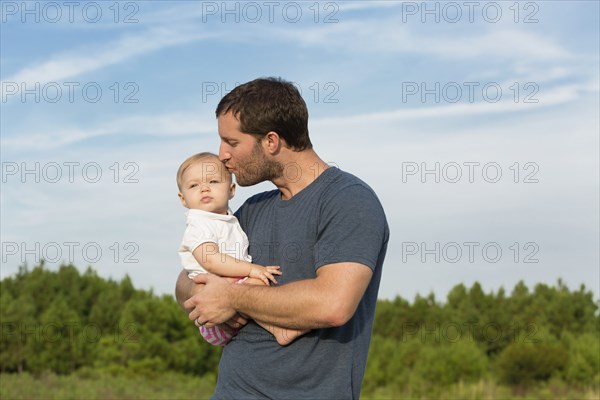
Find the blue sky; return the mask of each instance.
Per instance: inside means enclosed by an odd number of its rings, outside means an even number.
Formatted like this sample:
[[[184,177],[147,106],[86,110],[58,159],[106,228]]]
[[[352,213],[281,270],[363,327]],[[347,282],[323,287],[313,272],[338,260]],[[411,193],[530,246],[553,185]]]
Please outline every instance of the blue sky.
[[[478,2],[202,2],[198,1],[48,2],[2,1],[1,45],[2,277],[12,274],[24,260],[31,266],[44,255],[52,269],[62,261],[94,266],[102,276],[120,278],[127,272],[137,286],[171,294],[180,267],[177,252],[184,226],[184,210],[178,200],[174,175],[181,161],[195,152],[219,149],[214,110],[221,97],[238,84],[262,76],[280,76],[297,84],[309,106],[311,139],[323,159],[359,176],[374,188],[383,204],[392,230],[379,297],[424,295],[432,291],[442,299],[455,284],[479,281],[486,290],[511,289],[517,281],[555,283],[560,277],[573,289],[583,283],[599,295],[599,3],[594,1]],[[239,189],[231,205],[235,210],[248,196],[273,187],[268,183]]]

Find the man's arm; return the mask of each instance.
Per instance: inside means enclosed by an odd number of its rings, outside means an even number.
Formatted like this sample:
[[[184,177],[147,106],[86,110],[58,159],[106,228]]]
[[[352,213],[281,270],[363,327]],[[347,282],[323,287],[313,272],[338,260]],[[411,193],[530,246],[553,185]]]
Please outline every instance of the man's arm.
[[[292,329],[313,329],[340,326],[346,323],[354,314],[372,276],[372,270],[364,264],[350,262],[325,265],[318,269],[316,278],[297,281],[277,287],[266,287],[242,285],[231,285],[223,279],[213,275],[200,275],[194,278],[194,282],[206,284],[203,288],[184,303],[186,309],[193,309],[189,315],[190,319],[205,323],[209,326],[222,323],[238,312],[266,323]]]
[[[271,324],[269,324],[259,320],[254,321],[264,329],[273,335],[278,343],[278,344],[285,346],[293,342],[294,340],[310,331],[309,329],[303,330],[299,330],[284,328]],[[258,279],[254,278],[248,278],[243,284],[258,285],[263,286],[265,283]]]

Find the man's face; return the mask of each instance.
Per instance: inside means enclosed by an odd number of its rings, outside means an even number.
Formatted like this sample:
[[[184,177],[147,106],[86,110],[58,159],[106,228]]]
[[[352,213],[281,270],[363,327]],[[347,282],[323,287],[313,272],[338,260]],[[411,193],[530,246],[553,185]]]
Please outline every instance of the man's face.
[[[194,209],[221,214],[227,214],[229,200],[233,197],[235,186],[231,180],[231,176],[225,170],[221,162],[215,158],[208,158],[194,163],[187,168],[182,176],[181,190],[179,196],[184,206],[190,209]]]
[[[241,186],[250,186],[268,180],[272,180],[282,175],[283,167],[277,162],[269,159],[266,154],[262,146],[263,140],[259,141],[252,135],[241,132],[239,120],[231,113],[227,113],[218,117],[218,130],[221,141],[219,152],[219,159],[224,163],[226,168],[236,176],[236,182]]]

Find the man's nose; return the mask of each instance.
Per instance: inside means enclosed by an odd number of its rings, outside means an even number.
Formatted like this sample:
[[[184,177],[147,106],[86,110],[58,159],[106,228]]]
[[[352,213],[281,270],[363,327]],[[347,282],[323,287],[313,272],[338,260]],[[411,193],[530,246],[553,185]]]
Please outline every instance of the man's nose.
[[[219,156],[220,161],[224,162],[228,161],[231,157],[230,153],[225,150],[225,144],[223,143],[222,142],[219,148],[219,153],[218,158]]]

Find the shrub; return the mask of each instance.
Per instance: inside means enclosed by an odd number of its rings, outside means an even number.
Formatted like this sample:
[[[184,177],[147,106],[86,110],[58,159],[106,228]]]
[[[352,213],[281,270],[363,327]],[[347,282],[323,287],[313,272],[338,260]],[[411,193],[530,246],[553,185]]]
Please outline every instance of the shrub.
[[[536,381],[548,380],[552,375],[559,372],[564,369],[568,361],[568,354],[559,344],[535,343],[511,343],[501,354],[497,363],[497,372],[500,381],[511,385],[517,385],[530,383]]]

